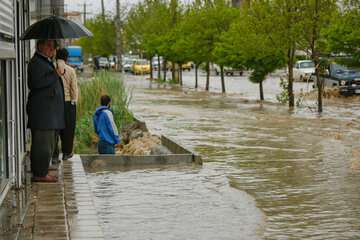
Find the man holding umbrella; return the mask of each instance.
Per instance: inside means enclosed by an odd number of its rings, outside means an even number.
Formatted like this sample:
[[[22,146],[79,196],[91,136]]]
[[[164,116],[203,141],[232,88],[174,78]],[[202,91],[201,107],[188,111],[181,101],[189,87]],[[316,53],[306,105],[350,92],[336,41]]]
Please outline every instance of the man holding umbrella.
[[[49,182],[53,182],[57,181],[56,177],[49,175],[48,172],[49,164],[54,150],[56,133],[65,127],[64,112],[64,92],[61,78],[59,77],[53,64],[52,59],[56,52],[56,42],[53,40],[37,40],[37,49],[28,66],[28,81],[29,93],[27,106],[28,120],[28,126],[31,130],[32,141],[30,158],[34,181]]]
[[[92,33],[83,26],[70,20],[56,16],[51,16],[35,23],[28,28],[22,36],[22,40],[33,39],[38,39],[36,52],[30,61],[28,67],[28,81],[29,93],[27,106],[28,120],[28,126],[31,130],[32,140],[30,157],[31,161],[31,168],[33,175],[33,180],[41,182],[56,182],[57,178],[48,174],[49,166],[55,145],[55,138],[57,131],[65,128],[64,109],[64,91],[62,81],[58,74],[52,61],[56,51],[56,43],[55,39],[78,38],[84,36],[92,36]]]

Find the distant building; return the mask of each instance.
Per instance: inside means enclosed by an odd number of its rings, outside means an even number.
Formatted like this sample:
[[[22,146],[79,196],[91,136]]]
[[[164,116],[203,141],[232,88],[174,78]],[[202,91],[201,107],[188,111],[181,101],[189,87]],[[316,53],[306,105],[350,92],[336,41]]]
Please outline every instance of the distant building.
[[[83,20],[84,20],[83,18],[83,14],[81,12],[77,11],[69,11],[71,12],[66,12],[64,13],[64,17],[68,18],[69,19],[78,23],[84,24]]]

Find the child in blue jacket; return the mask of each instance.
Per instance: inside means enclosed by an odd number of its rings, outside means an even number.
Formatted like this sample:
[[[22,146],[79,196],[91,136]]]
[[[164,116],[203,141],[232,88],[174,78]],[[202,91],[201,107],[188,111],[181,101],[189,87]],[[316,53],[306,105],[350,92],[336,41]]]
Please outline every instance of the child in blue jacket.
[[[110,108],[111,97],[104,95],[101,98],[101,106],[97,108],[94,114],[93,119],[95,131],[98,136],[99,136],[98,149],[99,154],[115,154],[115,145],[120,143],[120,139],[119,137],[118,130],[115,124],[113,114]]]

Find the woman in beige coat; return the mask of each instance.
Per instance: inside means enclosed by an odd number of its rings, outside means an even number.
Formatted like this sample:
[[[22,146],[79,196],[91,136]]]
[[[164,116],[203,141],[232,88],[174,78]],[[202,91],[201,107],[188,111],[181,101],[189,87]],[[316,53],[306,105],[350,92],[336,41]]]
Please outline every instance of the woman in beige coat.
[[[78,92],[77,79],[75,69],[70,66],[66,64],[68,57],[68,51],[64,48],[57,50],[56,59],[56,66],[58,74],[61,76],[63,83],[64,88],[65,104],[64,113],[65,111],[65,129],[60,131],[61,148],[63,155],[62,159],[67,160],[73,156],[73,146],[75,130],[76,122],[76,105],[78,98]],[[59,151],[54,153],[55,159],[58,159]]]

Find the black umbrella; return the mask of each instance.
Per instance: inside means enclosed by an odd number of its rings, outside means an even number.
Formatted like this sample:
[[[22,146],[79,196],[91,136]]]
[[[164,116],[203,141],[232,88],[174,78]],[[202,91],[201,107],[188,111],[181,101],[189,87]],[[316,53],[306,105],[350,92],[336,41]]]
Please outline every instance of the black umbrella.
[[[68,19],[62,17],[56,16],[50,16],[35,23],[28,27],[24,33],[21,38],[22,40],[33,39],[61,39],[78,38],[84,36],[93,36],[93,34],[84,26]]]

